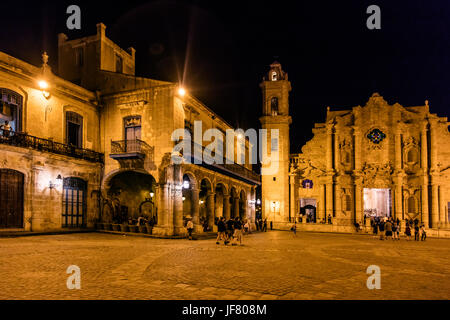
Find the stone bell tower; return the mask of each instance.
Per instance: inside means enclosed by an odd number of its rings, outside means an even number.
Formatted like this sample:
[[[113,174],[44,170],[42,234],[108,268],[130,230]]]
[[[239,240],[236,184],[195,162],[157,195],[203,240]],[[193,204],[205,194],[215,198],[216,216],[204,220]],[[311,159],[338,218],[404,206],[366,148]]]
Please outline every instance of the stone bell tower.
[[[270,163],[262,165],[262,210],[263,218],[273,222],[274,228],[286,228],[289,221],[289,161],[290,151],[289,126],[292,120],[289,114],[289,93],[291,90],[291,85],[288,79],[288,74],[283,71],[280,63],[274,62],[270,65],[270,69],[260,85],[263,96],[263,116],[259,119],[263,129],[267,129],[267,154],[272,159]],[[276,136],[276,130],[278,130],[278,140]],[[278,150],[278,160],[275,155]]]

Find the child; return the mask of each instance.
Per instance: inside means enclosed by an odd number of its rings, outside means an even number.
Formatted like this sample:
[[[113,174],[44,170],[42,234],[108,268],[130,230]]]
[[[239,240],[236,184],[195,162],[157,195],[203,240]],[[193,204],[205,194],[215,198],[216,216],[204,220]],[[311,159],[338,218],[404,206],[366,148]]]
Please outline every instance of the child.
[[[407,240],[411,240],[411,229],[408,223],[406,226],[405,233],[405,234],[407,238]]]

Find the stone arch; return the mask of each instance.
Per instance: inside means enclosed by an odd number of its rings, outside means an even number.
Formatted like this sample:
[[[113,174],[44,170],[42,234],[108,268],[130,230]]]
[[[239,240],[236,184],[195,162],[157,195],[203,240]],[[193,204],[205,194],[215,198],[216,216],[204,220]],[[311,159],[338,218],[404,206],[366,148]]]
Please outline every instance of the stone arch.
[[[195,176],[192,172],[186,171],[183,175],[182,193],[183,211],[183,219],[193,218],[196,214],[195,210],[197,204],[193,202],[199,202],[198,195],[198,189],[197,180]]]
[[[213,185],[211,181],[208,177],[204,176],[200,180],[199,187],[199,208],[200,224],[207,224],[212,231],[212,229],[214,222],[214,204]]]
[[[219,217],[224,217],[225,215],[225,201],[228,201],[228,198],[226,197],[227,193],[226,185],[222,182],[217,182],[219,183],[216,183],[214,192],[215,196],[215,201],[214,199],[215,206],[215,210],[214,208],[216,222]]]
[[[149,218],[153,218],[155,223],[157,222],[156,193],[156,180],[154,176],[144,170],[118,170],[105,176],[102,186],[104,188],[105,202],[111,204],[108,207],[113,209],[113,220],[119,223],[123,222],[129,219],[136,219],[140,216],[144,216]]]
[[[239,194],[236,187],[231,185],[229,195],[230,195],[229,199],[230,207],[230,217],[233,218],[239,216],[239,200],[238,196]]]

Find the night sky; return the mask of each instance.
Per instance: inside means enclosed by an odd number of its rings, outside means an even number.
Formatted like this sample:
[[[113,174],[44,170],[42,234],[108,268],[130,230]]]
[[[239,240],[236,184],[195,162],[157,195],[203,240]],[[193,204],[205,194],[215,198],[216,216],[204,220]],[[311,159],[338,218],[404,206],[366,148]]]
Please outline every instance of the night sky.
[[[56,1],[3,1],[0,23],[0,50],[35,65],[41,65],[41,54],[45,49],[49,54],[51,64],[56,71],[57,61],[57,34],[64,31],[71,39],[96,33],[96,22],[105,22],[107,36],[124,48],[132,46],[136,49],[136,75],[163,80],[182,82],[189,91],[234,126],[245,128],[258,128],[262,102],[259,83],[273,61],[278,60],[289,74],[293,89],[289,106],[293,120],[291,128],[291,152],[299,152],[301,146],[312,137],[313,123],[325,121],[326,105],[336,110],[365,104],[372,92],[378,92],[391,104],[398,102],[404,106],[423,105],[426,99],[430,100],[431,111],[441,116],[450,116],[450,1],[444,1],[288,1],[255,2],[237,1]],[[66,7],[71,4],[79,4],[82,12],[82,28],[79,32],[66,29]],[[370,30],[366,28],[367,8],[371,3],[381,7],[381,30]]]

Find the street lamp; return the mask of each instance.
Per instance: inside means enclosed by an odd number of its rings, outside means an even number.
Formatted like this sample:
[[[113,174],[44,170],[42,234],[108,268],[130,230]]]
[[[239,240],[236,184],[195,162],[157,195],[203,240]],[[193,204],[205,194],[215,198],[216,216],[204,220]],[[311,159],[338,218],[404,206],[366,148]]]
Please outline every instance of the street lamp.
[[[180,97],[184,97],[186,93],[186,91],[183,87],[179,87],[178,90],[178,94]]]
[[[49,87],[49,86],[48,82],[42,79],[38,81],[38,85],[42,92],[43,96],[47,99],[49,99],[50,95],[51,94],[47,91]]]

